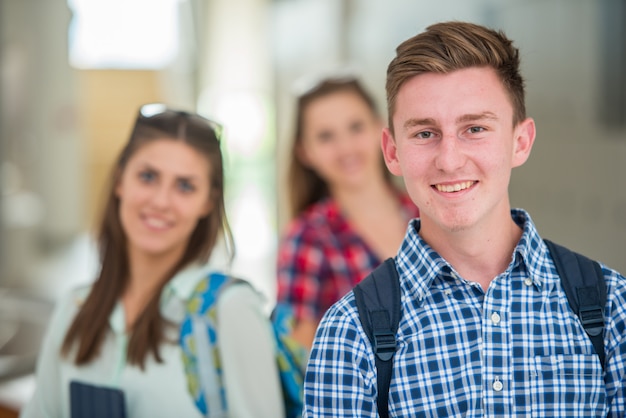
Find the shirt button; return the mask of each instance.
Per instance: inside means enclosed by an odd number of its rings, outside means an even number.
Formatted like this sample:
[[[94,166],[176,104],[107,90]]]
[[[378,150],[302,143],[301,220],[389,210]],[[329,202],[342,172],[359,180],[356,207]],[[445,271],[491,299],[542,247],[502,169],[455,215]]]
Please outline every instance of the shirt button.
[[[503,383],[500,381],[498,377],[496,377],[492,385],[493,390],[497,392],[498,392],[502,391],[503,387]]]
[[[533,284],[533,280],[529,277],[528,277],[524,279],[524,284],[527,286],[531,286]]]
[[[500,323],[501,319],[500,315],[497,312],[493,312],[491,316],[491,320],[494,325],[498,325]]]

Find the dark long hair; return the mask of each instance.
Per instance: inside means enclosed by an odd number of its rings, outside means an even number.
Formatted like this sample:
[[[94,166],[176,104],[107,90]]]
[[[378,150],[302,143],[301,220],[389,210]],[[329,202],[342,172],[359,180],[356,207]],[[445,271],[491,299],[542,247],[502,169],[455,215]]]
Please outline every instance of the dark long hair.
[[[144,105],[139,113],[129,140],[119,156],[113,168],[98,233],[98,244],[101,266],[98,277],[65,336],[61,352],[67,356],[74,345],[78,345],[74,362],[78,365],[86,364],[95,359],[109,329],[108,320],[115,305],[126,289],[129,273],[129,263],[127,251],[127,239],[120,220],[119,211],[119,201],[115,189],[129,160],[137,150],[151,141],[164,139],[184,142],[206,157],[209,163],[210,193],[213,208],[208,215],[200,219],[189,239],[185,252],[174,268],[163,277],[159,286],[134,324],[127,349],[128,362],[144,368],[148,353],[152,353],[158,362],[162,362],[158,347],[165,339],[164,329],[167,323],[160,313],[159,306],[161,292],[169,280],[182,268],[193,262],[207,262],[220,236],[224,239],[233,256],[234,250],[233,240],[225,212],[223,164],[219,139],[221,128],[216,124],[195,114],[158,107],[156,113],[148,113],[155,105]]]
[[[309,105],[319,99],[338,92],[352,92],[361,98],[376,117],[380,117],[376,103],[372,96],[356,78],[326,78],[298,97],[296,107],[296,117],[295,130],[290,152],[287,183],[290,217],[296,217],[312,204],[328,196],[329,192],[328,184],[315,171],[303,164],[298,157],[298,149],[302,143],[304,131],[304,115]],[[387,181],[391,182],[391,175],[385,167],[384,172]],[[381,166],[385,165],[381,154]]]

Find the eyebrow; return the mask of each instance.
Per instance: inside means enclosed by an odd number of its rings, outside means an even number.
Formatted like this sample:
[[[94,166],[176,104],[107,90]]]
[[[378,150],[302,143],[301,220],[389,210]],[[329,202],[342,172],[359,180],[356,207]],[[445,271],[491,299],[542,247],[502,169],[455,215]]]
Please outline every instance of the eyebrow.
[[[488,111],[475,114],[467,114],[463,115],[456,119],[456,123],[460,123],[473,122],[483,120],[493,120],[495,121],[499,119],[496,114]],[[423,119],[409,118],[403,125],[404,128],[407,129],[417,126],[421,126],[436,125],[436,121],[431,118],[421,118]]]
[[[464,122],[470,122],[482,120],[491,120],[495,121],[499,119],[496,114],[493,113],[488,111],[487,111],[477,114],[469,114],[463,115],[457,119],[457,123]]]
[[[178,180],[196,181],[199,177],[193,174],[186,175],[184,174],[175,174],[175,178]],[[149,162],[145,161],[142,165],[142,169],[148,169],[155,172],[160,173],[163,171],[154,166]]]
[[[404,129],[408,129],[416,126],[433,125],[435,124],[435,120],[431,118],[425,118],[421,119],[409,118],[403,125]]]

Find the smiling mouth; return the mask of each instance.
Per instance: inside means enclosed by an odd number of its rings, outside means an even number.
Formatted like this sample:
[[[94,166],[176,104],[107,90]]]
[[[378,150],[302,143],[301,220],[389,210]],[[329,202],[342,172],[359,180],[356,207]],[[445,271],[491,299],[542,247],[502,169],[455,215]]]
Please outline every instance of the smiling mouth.
[[[445,184],[447,185],[439,184],[435,184],[434,187],[439,191],[445,193],[453,193],[461,191],[469,188],[474,185],[477,181],[467,181],[454,184]]]
[[[154,229],[164,229],[168,227],[169,223],[161,219],[156,218],[152,217],[144,217],[144,222],[150,227]]]

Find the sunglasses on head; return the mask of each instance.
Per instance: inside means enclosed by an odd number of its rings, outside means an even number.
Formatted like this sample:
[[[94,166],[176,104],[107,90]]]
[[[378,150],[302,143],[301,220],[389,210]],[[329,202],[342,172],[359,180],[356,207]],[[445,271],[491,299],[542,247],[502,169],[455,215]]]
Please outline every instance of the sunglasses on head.
[[[196,113],[171,108],[164,104],[160,103],[149,103],[141,106],[139,110],[135,124],[147,126],[167,132],[177,128],[184,122],[188,129],[192,129],[197,132],[207,131],[209,136],[213,136],[220,142],[223,132],[223,126],[216,122],[206,118]]]

